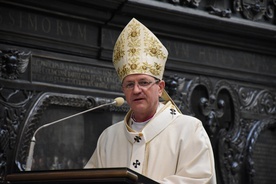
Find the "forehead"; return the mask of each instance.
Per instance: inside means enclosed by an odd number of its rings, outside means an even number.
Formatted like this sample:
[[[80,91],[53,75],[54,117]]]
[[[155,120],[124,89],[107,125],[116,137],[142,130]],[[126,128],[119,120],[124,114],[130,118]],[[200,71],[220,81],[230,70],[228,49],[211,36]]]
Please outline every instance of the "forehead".
[[[123,82],[140,81],[138,80],[150,80],[154,79],[153,77],[145,74],[131,74],[133,75],[129,75],[124,78]]]

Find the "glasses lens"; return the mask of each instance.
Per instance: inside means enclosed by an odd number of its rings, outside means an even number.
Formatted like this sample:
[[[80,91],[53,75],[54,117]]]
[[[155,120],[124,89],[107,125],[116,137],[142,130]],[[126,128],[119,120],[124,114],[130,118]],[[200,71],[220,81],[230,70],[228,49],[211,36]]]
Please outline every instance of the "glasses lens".
[[[135,83],[130,82],[130,83],[123,84],[123,87],[127,89],[133,89],[135,84]]]
[[[159,80],[151,81],[143,80],[138,82],[138,86],[139,88],[143,88],[145,89],[150,87],[152,85],[150,84],[155,84],[159,82]],[[132,89],[133,89],[136,84],[134,83],[136,82],[128,82],[122,85],[123,87],[123,88],[131,90]]]
[[[139,81],[138,84],[140,87],[145,87],[149,86],[152,82],[150,81]]]

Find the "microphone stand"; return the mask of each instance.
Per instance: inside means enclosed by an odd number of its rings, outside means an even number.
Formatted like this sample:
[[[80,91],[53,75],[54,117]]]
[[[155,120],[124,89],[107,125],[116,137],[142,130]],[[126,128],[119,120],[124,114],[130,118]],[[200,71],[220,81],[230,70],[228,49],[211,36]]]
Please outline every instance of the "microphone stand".
[[[27,159],[25,171],[31,171],[32,162],[33,158],[34,149],[36,140],[35,137],[38,131],[44,128],[52,125],[57,123],[68,119],[85,113],[102,107],[115,104],[119,103],[115,100],[114,101],[109,103],[100,105],[96,107],[89,109],[86,110],[69,116],[55,121],[44,125],[40,127],[35,131],[31,140],[31,142],[29,152]],[[117,104],[120,105],[122,104]]]

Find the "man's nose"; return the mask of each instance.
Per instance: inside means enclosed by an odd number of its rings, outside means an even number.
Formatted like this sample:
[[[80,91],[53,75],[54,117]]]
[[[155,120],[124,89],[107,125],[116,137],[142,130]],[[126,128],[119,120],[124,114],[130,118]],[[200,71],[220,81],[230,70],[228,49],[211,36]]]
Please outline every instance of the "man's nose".
[[[133,92],[136,93],[140,92],[141,90],[141,89],[138,83],[135,83],[133,88]]]

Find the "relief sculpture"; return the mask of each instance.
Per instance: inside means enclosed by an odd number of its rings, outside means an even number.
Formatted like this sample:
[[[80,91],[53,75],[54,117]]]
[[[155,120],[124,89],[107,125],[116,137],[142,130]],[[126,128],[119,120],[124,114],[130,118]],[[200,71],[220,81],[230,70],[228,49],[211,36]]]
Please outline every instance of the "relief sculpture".
[[[240,14],[246,19],[254,21],[257,21],[262,19],[266,21],[270,21],[276,18],[275,17],[274,18],[276,2],[272,0],[264,0],[260,1],[250,0],[222,0],[224,1],[218,0],[208,0],[204,1],[198,0],[167,0],[167,2],[175,5],[191,7],[192,8],[199,8],[202,3],[204,7],[205,5],[205,10],[209,12],[212,15],[220,16],[221,17],[230,18],[235,14]]]
[[[0,77],[7,79],[16,79],[20,76],[18,75],[24,73],[27,69],[31,57],[31,53],[20,52],[16,50],[11,50],[7,51],[3,50],[1,51],[0,49],[0,69],[1,69],[0,73]]]

